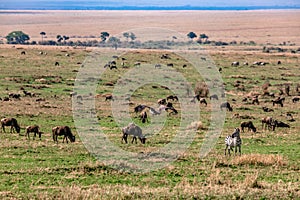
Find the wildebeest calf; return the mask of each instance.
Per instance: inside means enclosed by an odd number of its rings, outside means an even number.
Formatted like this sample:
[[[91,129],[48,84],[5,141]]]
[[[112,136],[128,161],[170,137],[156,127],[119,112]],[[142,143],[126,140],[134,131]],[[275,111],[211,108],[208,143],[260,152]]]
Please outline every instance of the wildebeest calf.
[[[27,135],[27,137],[30,141],[30,135],[29,135],[32,131],[34,134],[33,138],[34,140],[37,134],[38,134],[40,140],[41,138],[41,136],[43,132],[40,132],[39,130],[39,126],[37,125],[33,125],[31,126],[27,126],[25,130],[25,138]]]

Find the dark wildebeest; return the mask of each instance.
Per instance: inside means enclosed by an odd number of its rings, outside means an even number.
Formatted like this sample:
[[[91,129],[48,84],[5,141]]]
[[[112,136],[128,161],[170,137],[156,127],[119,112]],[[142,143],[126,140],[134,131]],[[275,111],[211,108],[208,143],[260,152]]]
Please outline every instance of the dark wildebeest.
[[[39,126],[37,125],[33,125],[31,126],[27,126],[25,130],[25,138],[27,135],[27,137],[30,141],[30,135],[29,135],[32,131],[34,134],[33,138],[34,140],[37,134],[38,134],[40,140],[41,138],[41,134],[42,136],[43,132],[39,131]]]
[[[262,107],[263,111],[266,112],[274,112],[274,110],[270,108],[266,107]]]
[[[170,100],[174,101],[178,101],[178,97],[174,95],[170,95],[166,98],[168,102]]]
[[[4,132],[5,134],[5,126],[10,126],[11,128],[10,132],[12,132],[10,133],[14,132],[14,130],[18,133],[20,133],[20,126],[18,124],[16,119],[14,118],[4,118],[2,119],[1,120],[1,125]]]
[[[205,104],[205,106],[207,106],[207,102],[205,98],[200,98],[199,100],[200,104]]]
[[[58,143],[58,136],[64,136],[63,140],[63,144],[65,139],[66,139],[67,144],[68,142],[68,137],[71,142],[75,142],[75,137],[72,133],[70,128],[67,126],[57,126],[53,128],[52,127],[52,131],[53,141],[57,143]]]
[[[280,98],[279,96],[276,100],[272,100],[273,106],[275,106],[275,104],[279,104],[282,108],[283,107],[283,103],[285,99],[284,97]]]
[[[236,62],[232,62],[231,65],[232,66],[239,66],[239,62],[237,60]]]
[[[279,127],[290,128],[290,125],[287,124],[281,121],[275,120],[274,119],[274,123],[276,127]]]
[[[25,55],[26,53],[27,52],[23,51],[22,50],[21,55]]]
[[[220,109],[223,110],[223,108],[225,108],[229,111],[232,112],[233,110],[233,109],[230,104],[229,102],[225,102],[220,105]]]
[[[59,62],[56,61],[55,64],[55,66],[59,66],[60,65]]]
[[[167,66],[170,67],[174,67],[174,64],[172,63],[168,63]]]
[[[259,105],[259,103],[258,96],[256,96],[252,98],[252,104],[255,105],[255,104]]]
[[[241,126],[240,124],[242,132],[244,132],[244,128],[248,128],[248,131],[251,131],[255,133],[256,131],[256,129],[252,122],[253,121],[245,121],[247,122],[243,121],[245,122],[241,122]]]
[[[138,125],[137,127],[134,123],[130,123],[129,125],[123,128],[122,129],[123,136],[122,137],[122,142],[124,139],[125,143],[128,143],[127,140],[128,135],[132,135],[133,137],[132,142],[133,144],[134,140],[135,140],[137,144],[137,136],[143,145],[144,143],[145,145],[146,139],[144,135],[143,137],[142,130]]]
[[[212,99],[218,100],[219,99],[217,94],[214,94],[210,96],[210,100],[214,100]]]
[[[167,102],[167,100],[165,99],[158,99],[157,103],[160,105],[165,105]]]
[[[112,95],[106,95],[105,97],[105,101],[112,100],[113,102],[114,99]]]
[[[147,106],[145,105],[139,105],[135,107],[134,110],[135,113],[138,113],[145,109]]]
[[[299,101],[300,99],[300,97],[293,97],[292,100],[293,103],[295,103]]]
[[[140,114],[140,118],[142,122],[142,123],[146,123],[148,120],[148,116],[146,110],[143,110]]]

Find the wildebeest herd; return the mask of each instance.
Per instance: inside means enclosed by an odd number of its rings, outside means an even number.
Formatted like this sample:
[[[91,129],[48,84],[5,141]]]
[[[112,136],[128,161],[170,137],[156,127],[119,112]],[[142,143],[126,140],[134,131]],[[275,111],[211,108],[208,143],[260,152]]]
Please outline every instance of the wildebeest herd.
[[[57,127],[53,127],[52,131],[53,141],[57,143],[58,143],[58,139],[57,141],[58,136],[64,136],[63,141],[63,143],[65,139],[68,144],[68,138],[71,142],[75,142],[75,137],[72,133],[70,128],[67,126],[55,126]],[[14,118],[2,118],[1,121],[1,126],[4,133],[6,132],[5,129],[6,125],[10,127],[10,133],[16,132],[20,134],[20,129],[21,129],[16,119]],[[34,133],[33,140],[38,135],[40,139],[43,132],[40,131],[40,127],[37,125],[30,125],[32,126],[27,126],[25,129],[25,137],[29,139],[30,139],[30,133]]]

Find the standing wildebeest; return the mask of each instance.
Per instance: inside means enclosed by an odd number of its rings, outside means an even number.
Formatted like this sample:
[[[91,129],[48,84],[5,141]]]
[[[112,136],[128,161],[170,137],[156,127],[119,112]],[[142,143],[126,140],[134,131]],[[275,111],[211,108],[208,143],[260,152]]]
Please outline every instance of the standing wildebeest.
[[[64,136],[63,140],[63,144],[65,139],[66,139],[67,144],[68,142],[68,137],[71,142],[75,142],[75,137],[72,133],[70,128],[67,126],[57,126],[53,128],[52,129],[52,133],[54,142],[58,143],[58,136],[62,136],[62,135]]]
[[[276,123],[275,125],[275,120],[271,117],[265,117],[261,119],[262,125],[262,129],[267,129],[268,127],[268,131],[269,130],[273,129],[271,130],[275,131]]]
[[[56,61],[55,64],[55,66],[59,66],[60,65],[59,62]]]
[[[10,126],[11,128],[10,132],[12,133],[14,130],[18,133],[20,133],[20,126],[18,124],[16,119],[14,118],[4,118],[2,119],[1,120],[1,125],[4,132],[5,134],[5,126]]]
[[[228,153],[230,157],[230,151],[234,149],[232,149],[234,146],[235,150],[235,156],[237,152],[237,148],[239,148],[239,153],[241,156],[241,147],[242,141],[240,137],[240,132],[239,128],[235,128],[235,130],[233,134],[232,135],[228,135],[225,139],[225,143],[226,147],[224,151],[226,156],[226,152],[228,149]]]
[[[35,125],[31,125],[33,126],[27,126],[25,130],[25,138],[27,135],[27,137],[30,141],[30,138],[29,133],[33,132],[34,134],[34,136],[33,138],[34,140],[37,134],[39,135],[39,139],[41,139],[41,134],[44,133],[39,131],[39,126]]]
[[[128,135],[132,135],[133,137],[132,142],[133,144],[134,140],[135,140],[137,144],[137,137],[139,138],[142,144],[145,144],[146,140],[145,136],[143,136],[142,131],[142,130],[138,125],[137,127],[134,123],[130,123],[129,125],[123,128],[122,129],[123,136],[122,137],[122,142],[124,139],[125,143],[127,143],[127,139]]]
[[[106,95],[105,97],[105,101],[111,100],[114,101],[114,99],[112,95]]]
[[[142,123],[146,123],[148,120],[148,116],[146,110],[143,110],[140,114],[140,116]]]
[[[255,133],[256,131],[256,129],[253,124],[252,121],[245,121],[247,122],[243,121],[245,122],[241,122],[241,126],[240,124],[242,132],[244,132],[244,128],[246,128],[247,127],[249,132],[250,131],[251,131]]]
[[[223,108],[225,108],[229,111],[232,112],[233,110],[233,109],[230,104],[229,102],[225,102],[220,105],[220,109],[223,110]]]

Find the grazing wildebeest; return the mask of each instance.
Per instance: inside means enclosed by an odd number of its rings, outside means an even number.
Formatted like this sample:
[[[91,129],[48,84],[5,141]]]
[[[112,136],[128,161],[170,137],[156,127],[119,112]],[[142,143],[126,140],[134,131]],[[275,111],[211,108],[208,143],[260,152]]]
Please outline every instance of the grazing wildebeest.
[[[278,97],[276,100],[272,100],[273,106],[275,106],[275,104],[279,104],[282,108],[283,107],[283,103],[285,99],[284,97],[280,98],[282,97]]]
[[[252,122],[253,121],[243,121],[245,122],[241,122],[241,126],[240,124],[242,132],[244,132],[244,128],[248,128],[248,131],[251,131],[255,133],[256,131],[256,129]]]
[[[35,93],[29,92],[25,90],[23,90],[24,95],[27,96],[34,97],[35,95]]]
[[[155,64],[155,68],[161,68],[161,64]]]
[[[27,137],[30,141],[30,135],[29,135],[32,131],[34,134],[33,139],[35,139],[35,138],[38,133],[39,139],[41,139],[41,135],[44,133],[39,130],[39,126],[37,125],[30,125],[32,126],[27,126],[25,130],[25,138],[27,135]]]
[[[188,66],[185,64],[181,67],[186,68]]]
[[[2,120],[1,118],[1,123],[2,129],[4,132],[5,134],[5,126],[9,126],[11,127],[10,131],[11,133],[15,131],[14,130],[18,133],[20,133],[20,126],[18,124],[17,120],[14,118],[3,118]]]
[[[161,59],[170,59],[169,54],[163,54],[161,57]]]
[[[241,156],[241,147],[242,141],[240,137],[240,130],[239,128],[235,128],[235,131],[231,134],[233,135],[228,135],[225,139],[225,147],[226,145],[224,152],[226,156],[226,152],[228,149],[228,153],[230,157],[230,153],[231,149],[233,152],[233,146],[235,149],[235,156],[237,152],[237,148],[239,149],[239,153]]]
[[[10,93],[9,92],[9,97],[12,98],[16,99],[20,99],[21,95],[20,94]]]
[[[223,110],[223,108],[225,108],[229,111],[232,112],[233,110],[233,109],[230,104],[229,102],[225,102],[220,105],[220,109]]]
[[[174,101],[178,101],[178,97],[174,95],[170,95],[166,98],[168,102],[170,100]]]
[[[292,100],[293,103],[295,103],[299,101],[300,99],[300,97],[293,97]]]
[[[142,130],[139,126],[137,126],[133,123],[129,123],[129,125],[127,126],[122,128],[122,134],[123,132],[122,141],[124,140],[126,144],[127,142],[128,144],[127,139],[128,135],[132,135],[133,137],[132,142],[133,144],[134,140],[135,140],[137,144],[137,136],[143,145],[144,143],[145,145],[146,139],[144,135],[143,137]]]
[[[60,65],[59,62],[56,61],[55,64],[55,66],[59,66]]]
[[[218,100],[219,99],[217,94],[214,94],[210,96],[210,100],[214,100],[212,99]]]
[[[239,66],[239,62],[237,61],[233,62],[232,61],[231,66]]]
[[[142,104],[139,105],[134,108],[134,112],[137,113],[141,112],[143,110],[148,106],[144,105],[140,105]]]
[[[21,55],[25,55],[26,53],[27,52],[23,51],[22,50]]]
[[[105,101],[111,100],[114,101],[114,99],[112,95],[106,95],[105,97]]]
[[[174,67],[174,64],[172,63],[168,63],[167,66],[170,67]]]
[[[63,140],[63,144],[65,139],[66,139],[67,144],[68,142],[68,137],[71,142],[75,142],[75,137],[72,133],[70,128],[67,126],[55,126],[57,127],[53,127],[52,130],[53,141],[57,143],[58,143],[58,136],[64,136]]]
[[[274,112],[274,110],[270,108],[266,107],[262,107],[263,111],[266,112]]]

